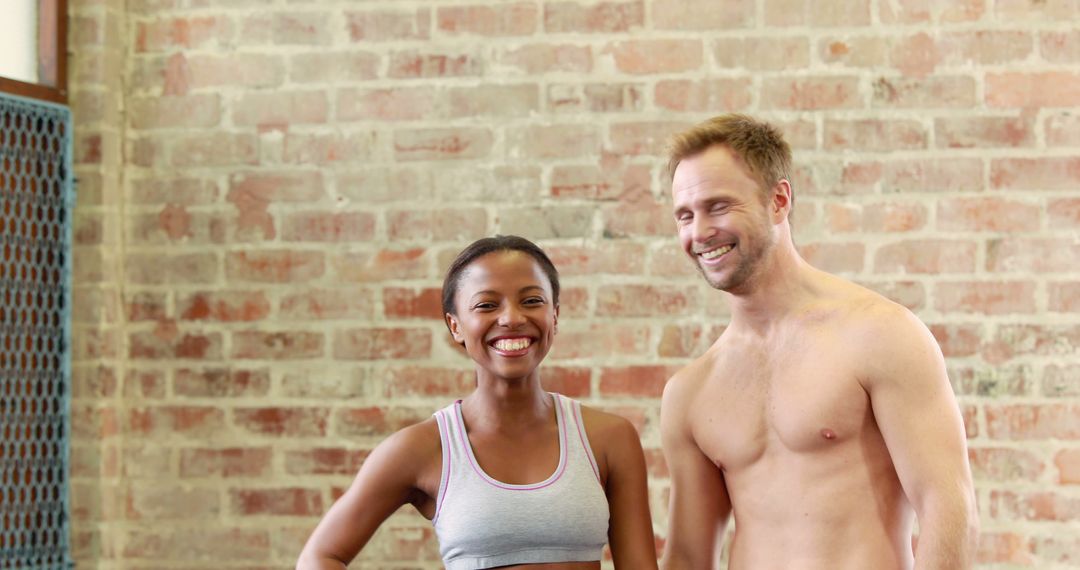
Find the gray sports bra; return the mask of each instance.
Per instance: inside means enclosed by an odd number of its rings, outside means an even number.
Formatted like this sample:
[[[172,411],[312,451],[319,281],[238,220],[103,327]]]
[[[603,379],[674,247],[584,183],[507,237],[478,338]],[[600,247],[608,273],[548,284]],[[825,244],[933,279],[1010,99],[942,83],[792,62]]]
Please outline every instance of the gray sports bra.
[[[462,420],[460,400],[436,413],[442,446],[442,473],[433,522],[446,570],[477,570],[516,564],[586,561],[599,561],[607,540],[609,509],[596,464],[582,423],[579,403],[553,393],[559,434],[560,460],[555,472],[544,481],[526,485],[511,485],[493,479],[482,470],[472,451]]]

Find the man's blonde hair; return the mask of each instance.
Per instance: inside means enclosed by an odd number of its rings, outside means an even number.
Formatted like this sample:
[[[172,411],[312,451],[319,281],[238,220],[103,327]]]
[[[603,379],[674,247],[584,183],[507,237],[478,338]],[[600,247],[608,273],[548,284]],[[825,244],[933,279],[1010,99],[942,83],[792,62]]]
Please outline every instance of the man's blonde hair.
[[[744,162],[752,175],[759,179],[764,191],[771,188],[782,179],[790,180],[792,157],[790,146],[784,139],[781,131],[772,125],[743,114],[732,113],[714,117],[672,137],[668,144],[668,178],[672,180],[677,166],[682,160],[698,154],[715,145],[727,146]]]

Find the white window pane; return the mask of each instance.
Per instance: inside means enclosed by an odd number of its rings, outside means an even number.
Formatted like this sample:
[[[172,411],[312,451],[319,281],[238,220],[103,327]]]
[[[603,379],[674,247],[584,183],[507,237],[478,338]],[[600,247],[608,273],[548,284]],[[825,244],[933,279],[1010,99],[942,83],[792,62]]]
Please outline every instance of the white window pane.
[[[37,18],[38,0],[0,0],[0,76],[32,83],[38,83],[38,71],[37,67],[38,55],[38,23]]]

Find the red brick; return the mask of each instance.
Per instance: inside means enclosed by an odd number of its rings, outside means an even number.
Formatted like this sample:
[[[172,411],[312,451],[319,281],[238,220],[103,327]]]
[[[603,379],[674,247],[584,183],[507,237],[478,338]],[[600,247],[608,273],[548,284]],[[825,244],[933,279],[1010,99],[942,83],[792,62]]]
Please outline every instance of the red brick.
[[[123,547],[121,551],[123,557],[129,559],[145,559],[179,561],[186,561],[198,567],[205,564],[208,553],[212,553],[214,560],[220,563],[233,562],[242,564],[261,559],[270,548],[270,536],[266,530],[256,530],[233,528],[222,528],[217,524],[209,525],[204,523],[203,528],[194,529],[178,528],[166,536],[157,531],[129,530],[122,533]],[[198,549],[191,546],[198,545]]]
[[[615,205],[605,205],[602,210],[603,230],[604,236],[613,238],[649,236],[671,236],[675,226],[671,213],[670,205],[659,201],[645,191],[641,191],[631,195],[627,195]]]
[[[1029,567],[1033,562],[1031,541],[1028,537],[1013,533],[994,533],[980,532],[978,548],[976,555],[976,562],[980,564],[1016,564]]]
[[[341,448],[316,448],[285,452],[285,462],[286,472],[291,475],[355,475],[369,454],[370,450],[352,450]]]
[[[483,74],[485,60],[481,55],[472,53],[430,53],[410,50],[391,53],[387,75],[392,78],[434,78],[478,76]]]
[[[433,410],[401,407],[382,406],[365,408],[350,408],[338,410],[335,419],[338,436],[353,437],[378,436],[387,436],[404,428],[429,419]]]
[[[332,39],[328,14],[316,12],[298,12],[296,13],[274,13],[271,17],[271,38],[273,43],[277,45],[325,45],[330,43]]]
[[[694,30],[707,31],[753,27],[756,21],[754,4],[744,2],[735,2],[719,3],[708,0],[653,0],[652,5],[652,27],[661,30]],[[793,60],[793,67],[798,65],[797,60]],[[775,38],[781,43],[783,38]]]
[[[646,155],[651,157],[662,156],[665,142],[671,136],[691,127],[694,123],[677,121],[667,122],[647,122],[615,123],[610,126],[610,135],[611,147],[609,151],[618,155]]]
[[[256,435],[296,437],[326,436],[329,413],[328,408],[270,407],[238,408],[233,411],[234,422],[237,427]]]
[[[523,157],[543,159],[550,158],[575,158],[599,154],[602,144],[602,136],[598,126],[589,124],[560,124],[558,125],[536,125],[509,129],[506,135],[507,143],[512,151]]]
[[[624,323],[606,322],[580,326],[560,322],[559,338],[552,350],[551,356],[554,360],[592,358],[599,354],[614,356],[640,356],[647,353],[650,339],[650,327]]]
[[[810,26],[814,27],[851,26],[861,26],[870,24],[870,3],[866,0],[809,0],[766,0],[764,10],[766,26]]]
[[[317,242],[350,243],[373,240],[375,233],[376,218],[374,214],[363,212],[298,212],[285,215],[283,222],[282,237],[285,241],[304,242]]]
[[[483,158],[488,156],[493,145],[493,134],[488,128],[463,127],[459,128],[440,128],[394,131],[394,148],[395,158],[399,161],[426,160],[445,160]]]
[[[523,84],[519,85],[485,85],[477,87],[454,87],[445,89],[442,96],[446,104],[446,116],[453,118],[492,117],[524,117],[539,112],[539,86],[535,84]]]
[[[941,118],[935,119],[935,127],[937,146],[952,148],[989,148],[1012,147],[1029,147],[1034,145],[1033,122],[1031,117],[985,117]]]
[[[128,196],[134,205],[161,205],[174,204],[184,206],[203,205],[217,202],[221,196],[216,180],[193,178],[180,178],[154,177],[147,179],[135,179],[131,181],[131,190]],[[83,189],[82,179],[80,176],[80,185],[79,204],[82,205]]]
[[[154,407],[137,407],[129,410],[127,426],[133,436],[165,436],[176,435],[197,438],[204,438],[222,431],[225,425],[225,416],[223,410],[215,407],[195,406],[156,406]]]
[[[939,75],[923,78],[879,78],[873,84],[872,108],[896,108],[915,109],[938,108],[960,108],[967,109],[976,106],[976,86],[973,78],[964,76],[946,76]]]
[[[488,6],[461,6],[439,7],[437,14],[437,25],[439,32],[447,34],[467,34],[483,36],[517,36],[532,35],[537,31],[539,22],[539,9],[534,3],[518,2],[511,4]]]
[[[111,398],[117,394],[117,380],[115,371],[111,367],[99,366],[86,367],[77,365],[72,367],[72,378],[71,383],[72,397],[76,399],[85,398]]]
[[[1064,282],[1051,282],[1047,284],[1049,297],[1048,306],[1049,310],[1055,312],[1080,312],[1080,282],[1072,281]]]
[[[1031,367],[1023,365],[1017,366],[997,366],[975,365],[971,367],[950,368],[948,372],[954,391],[959,396],[967,395],[989,397],[1014,396],[1029,396],[1033,391],[1034,379]]]
[[[219,273],[219,260],[215,254],[128,254],[124,264],[127,279],[131,283],[150,285],[200,283],[213,283],[217,281]]]
[[[199,167],[222,166],[235,167],[242,164],[255,164],[257,160],[257,140],[254,135],[246,133],[215,132],[210,134],[192,134],[174,137],[171,144],[171,165],[177,167]]]
[[[282,318],[290,321],[371,318],[374,314],[374,297],[371,290],[351,288],[344,290],[329,290],[325,289],[307,290],[286,295],[282,298],[279,313]]]
[[[657,353],[661,357],[670,357],[685,358],[698,355],[702,350],[705,343],[703,326],[694,322],[687,324],[669,324],[664,326]]]
[[[1048,115],[1044,123],[1045,138],[1047,146],[1073,147],[1080,146],[1080,116],[1070,111],[1060,111]]]
[[[1080,157],[1048,157],[1044,158],[1004,158],[991,160],[990,180],[992,188],[999,189],[1022,190],[1073,190],[1080,186]]]
[[[416,359],[430,357],[432,347],[432,334],[430,329],[406,328],[370,327],[349,329],[335,332],[333,354],[335,359],[344,360]]]
[[[698,296],[696,287],[656,285],[608,285],[598,288],[597,316],[624,317],[668,316],[691,315],[698,311]]]
[[[252,321],[264,319],[269,315],[270,307],[264,292],[226,291],[217,292],[200,292],[185,296],[178,301],[177,310],[181,319],[186,320],[211,320],[228,322],[239,321]]]
[[[983,198],[959,198],[940,201],[938,205],[938,228],[949,231],[1031,232],[1039,229],[1042,208],[1034,203],[998,198]]]
[[[1040,32],[1039,39],[1040,54],[1044,60],[1056,63],[1074,63],[1080,60],[1080,31],[1075,30],[1060,32],[1046,31]]]
[[[383,396],[387,398],[406,398],[416,396],[460,397],[472,391],[476,383],[476,372],[471,369],[462,369],[440,368],[425,366],[394,366],[385,370],[384,391]]]
[[[857,150],[861,152],[883,152],[899,150],[915,150],[927,148],[927,133],[919,122],[904,120],[827,120],[824,125],[824,148],[831,150]]]
[[[161,371],[129,370],[125,379],[124,386],[124,397],[134,399],[159,399],[164,398],[168,390],[165,374]]]
[[[219,125],[221,117],[221,105],[220,96],[213,94],[168,97],[135,97],[128,100],[128,112],[132,127],[136,129],[153,129],[215,127]]]
[[[326,91],[276,91],[272,93],[249,92],[234,104],[233,120],[236,125],[243,126],[247,125],[266,126],[325,123],[327,119],[329,104]]]
[[[283,83],[285,75],[285,65],[281,56],[255,53],[242,53],[191,55],[181,53],[174,57],[182,58],[169,61],[183,66],[179,73],[183,73],[183,80],[189,89],[201,89],[211,87],[236,87],[259,88],[277,87]]]
[[[445,209],[441,208],[437,210],[394,210],[387,212],[387,232],[392,240],[413,241],[455,241],[474,238],[488,234],[488,223],[486,210],[478,208]]]
[[[889,54],[890,63],[900,71],[905,77],[924,78],[934,72],[942,57],[934,38],[925,32],[921,32],[914,35],[896,38],[891,41],[891,48]]]
[[[246,252],[241,251],[229,253],[226,261],[227,277],[230,281],[240,281],[274,283],[307,282],[322,276],[325,271],[324,254],[320,252],[284,250],[263,250]]]
[[[1068,536],[1050,536],[1037,537],[1033,539],[1034,545],[1034,551],[1038,559],[1047,563],[1075,564],[1077,557],[1077,552],[1080,552],[1080,539]]]
[[[317,358],[324,355],[324,335],[320,332],[304,332],[291,330],[278,332],[260,331],[237,331],[232,333],[232,350],[231,357],[235,359],[256,359],[295,360]]]
[[[980,20],[983,16],[985,11],[985,3],[981,0],[962,0],[945,3],[938,3],[927,0],[896,0],[888,3],[879,5],[879,16],[882,22],[888,24],[907,24],[937,22],[964,22]]]
[[[968,440],[979,437],[978,412],[978,408],[974,406],[962,406],[962,422],[965,428],[966,436]]]
[[[130,297],[125,300],[124,309],[126,317],[129,322],[152,321],[158,321],[166,318],[168,312],[166,299],[164,294],[151,292],[139,292],[135,293],[129,293]]]
[[[619,397],[659,398],[667,381],[679,368],[674,366],[632,366],[616,368],[605,368],[601,370],[600,383],[600,393],[606,396]]]
[[[778,78],[764,78],[761,89],[762,97],[761,105],[763,109],[814,110],[821,109],[855,109],[863,106],[859,92],[858,79],[854,77],[807,77],[798,79]]]
[[[996,364],[1018,357],[1059,355],[1080,350],[1080,327],[1026,324],[1000,324],[997,329],[994,339],[983,351],[983,358],[988,362]]]
[[[992,490],[990,494],[990,517],[995,520],[1018,521],[1071,521],[1080,518],[1080,499],[1053,492],[1017,492]]]
[[[154,332],[138,332],[129,334],[129,359],[177,359],[220,360],[222,356],[222,338],[220,333],[171,335],[162,336]]]
[[[606,169],[596,165],[557,165],[552,168],[550,194],[557,198],[598,200],[615,200],[625,193],[633,193],[651,185],[651,174],[646,167],[634,166],[623,169]]]
[[[640,111],[644,108],[645,86],[641,84],[629,83],[606,83],[589,85],[575,84],[552,84],[548,86],[547,95],[548,108],[556,112],[576,113],[586,111],[595,113]]]
[[[718,69],[748,69],[774,71],[791,68],[802,68],[810,66],[810,39],[805,37],[786,38],[764,37],[752,37],[748,38],[718,38],[711,43],[711,50]]]
[[[544,390],[555,392],[573,398],[588,398],[591,393],[591,369],[584,367],[569,367],[547,366],[542,369],[541,380]]]
[[[205,397],[209,398],[232,397],[247,397],[268,396],[270,389],[270,377],[268,369],[248,369],[213,368],[200,370],[186,369],[175,370],[174,383],[174,393],[181,397]]]
[[[217,517],[220,513],[219,496],[217,489],[179,488],[174,485],[150,487],[141,485],[136,485],[131,488],[127,497],[126,518],[132,521],[155,521],[175,519],[208,519]]]
[[[658,107],[675,111],[716,112],[746,110],[753,102],[753,82],[747,78],[739,79],[713,79],[700,81],[680,80],[669,80],[661,81],[656,84],[654,96],[655,102]]]
[[[644,4],[642,0],[632,0],[628,1],[604,1],[596,3],[584,4],[577,2],[560,2],[544,3],[544,31],[549,34],[568,33],[595,33],[606,34],[626,32],[642,28],[644,24]]]
[[[586,46],[563,44],[537,43],[514,48],[497,54],[496,59],[499,64],[516,68],[526,74],[535,75],[556,72],[566,72],[587,73],[593,69],[593,58],[591,48]]]
[[[383,290],[383,304],[385,308],[384,314],[388,318],[414,318],[433,319],[442,323],[441,294],[441,288],[427,288],[420,290],[411,288],[389,287]]]
[[[950,159],[917,159],[887,162],[884,166],[883,183],[888,190],[895,191],[922,193],[935,190],[977,191],[983,189],[983,161],[977,158],[952,158]]]
[[[556,245],[546,248],[547,253],[562,275],[637,274],[641,271],[640,262],[646,256],[643,244],[620,241],[603,240],[594,245],[586,246]]]
[[[934,292],[936,309],[945,313],[954,312],[987,315],[1016,314],[1030,314],[1035,312],[1035,282],[950,282],[936,284]]]
[[[400,40],[426,40],[430,38],[431,12],[429,8],[421,8],[407,9],[366,11],[360,12],[345,12],[350,41],[361,43]]]
[[[338,94],[338,119],[343,121],[362,120],[397,121],[422,120],[438,113],[435,109],[436,101],[442,101],[440,92],[431,86],[418,86],[414,87],[399,87],[375,89],[343,89]]]
[[[864,232],[906,232],[920,229],[925,226],[927,216],[926,207],[919,203],[887,202],[867,204],[862,213],[862,228]]]
[[[1051,71],[1038,73],[1009,72],[1001,73],[988,73],[986,77],[986,104],[992,107],[1074,107],[1080,104],[1080,74],[1063,71]],[[1052,89],[1046,87],[1052,85]]]
[[[1029,32],[1008,30],[981,30],[972,32],[957,32],[940,34],[937,44],[944,63],[948,65],[992,65],[1024,61],[1033,53],[1033,37]]]
[[[591,312],[589,301],[590,296],[589,291],[586,287],[564,287],[560,291],[559,307],[562,318],[581,318],[590,316]]]
[[[342,173],[337,175],[337,193],[341,198],[368,204],[390,202],[395,202],[405,195],[409,196],[409,200],[421,202],[431,201],[435,194],[431,169],[422,167],[405,167],[401,168],[375,167],[356,172]],[[475,181],[475,167],[469,167],[470,181]],[[456,192],[461,190],[455,187]]]
[[[183,17],[161,19],[140,23],[136,26],[135,51],[140,52],[149,52],[164,51],[178,48],[187,49],[211,46],[215,44],[224,44],[233,38],[233,23],[228,18],[220,16],[187,18]]]
[[[820,59],[827,64],[835,64],[842,67],[859,68],[874,68],[885,65],[887,61],[887,39],[880,36],[859,36],[830,37],[820,42],[818,51]]]
[[[591,235],[595,208],[591,206],[561,205],[512,208],[502,208],[497,211],[497,222],[501,232],[526,235],[535,240],[563,238],[584,238]]]
[[[295,488],[277,488],[273,489],[234,489],[230,491],[230,501],[232,513],[242,516],[319,516],[323,514],[323,504],[321,492],[313,489]]]
[[[1065,449],[1058,452],[1055,456],[1054,461],[1059,473],[1058,482],[1064,485],[1073,485],[1080,484],[1080,449]]]
[[[844,273],[857,273],[862,271],[865,264],[865,245],[861,243],[837,243],[817,242],[804,244],[798,246],[799,253],[806,261],[815,267],[829,272]]]
[[[326,52],[321,50],[315,53],[297,53],[290,58],[290,79],[299,84],[304,84],[324,82],[335,82],[345,80],[371,80],[379,77],[381,64],[383,59],[381,55],[374,53],[357,51],[341,52]]]
[[[969,273],[975,270],[976,243],[970,242],[935,240],[915,240],[884,245],[877,250],[874,262],[875,273]]]
[[[1037,405],[1017,404],[1015,405],[986,405],[986,411],[988,432],[991,438],[1009,440],[1039,440],[1053,438],[1067,440],[1080,439],[1080,423],[1075,421],[1080,414],[1080,406],[1068,404],[1049,404]]]
[[[399,249],[385,249],[369,252],[361,252],[345,254],[335,258],[333,262],[337,280],[344,282],[372,282],[401,279],[412,279],[428,277],[430,261],[424,248],[401,248]]]
[[[237,477],[264,477],[270,474],[272,458],[271,447],[234,447],[232,448],[189,448],[180,450],[180,478],[222,477],[226,478]]]
[[[1070,242],[1059,239],[1010,239],[994,239],[987,243],[987,270],[994,272],[1073,272],[1076,268],[1076,260],[1080,258],[1080,243]]]
[[[648,75],[662,73],[673,73],[700,70],[703,64],[703,45],[701,40],[691,39],[680,40],[676,39],[640,39],[612,43],[603,49],[602,54],[613,56],[616,69],[620,72],[635,75]]]
[[[339,133],[286,133],[281,159],[288,164],[310,164],[321,165],[370,161],[376,151],[377,140],[373,134],[361,133],[348,135]],[[339,182],[343,179],[339,177]]]

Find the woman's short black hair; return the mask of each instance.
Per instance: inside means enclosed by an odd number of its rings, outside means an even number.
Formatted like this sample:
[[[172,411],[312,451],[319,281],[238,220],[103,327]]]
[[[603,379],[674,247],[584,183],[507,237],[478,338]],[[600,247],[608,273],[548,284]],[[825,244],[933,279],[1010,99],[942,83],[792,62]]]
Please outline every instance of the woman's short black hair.
[[[448,268],[442,287],[442,307],[444,314],[457,314],[454,300],[459,287],[459,281],[466,267],[478,258],[490,253],[502,251],[520,251],[533,257],[547,276],[551,286],[554,306],[558,306],[560,289],[558,271],[547,255],[539,246],[527,239],[516,235],[495,235],[497,236],[479,239],[462,250]]]

